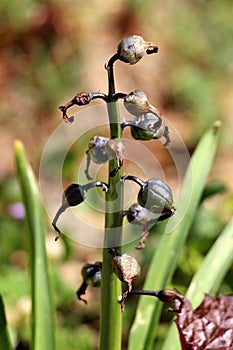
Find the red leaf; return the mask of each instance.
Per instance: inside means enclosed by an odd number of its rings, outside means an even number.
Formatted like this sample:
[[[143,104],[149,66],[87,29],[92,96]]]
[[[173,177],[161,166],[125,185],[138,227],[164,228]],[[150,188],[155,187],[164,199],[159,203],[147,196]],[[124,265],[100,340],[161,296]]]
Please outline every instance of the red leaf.
[[[215,298],[209,295],[205,295],[205,297],[201,304],[193,311],[191,304],[187,298],[183,299],[184,303],[182,307],[181,313],[177,313],[176,323],[179,333],[182,349],[183,350],[233,350],[233,295],[223,295]],[[174,303],[176,307],[178,302],[176,299]]]

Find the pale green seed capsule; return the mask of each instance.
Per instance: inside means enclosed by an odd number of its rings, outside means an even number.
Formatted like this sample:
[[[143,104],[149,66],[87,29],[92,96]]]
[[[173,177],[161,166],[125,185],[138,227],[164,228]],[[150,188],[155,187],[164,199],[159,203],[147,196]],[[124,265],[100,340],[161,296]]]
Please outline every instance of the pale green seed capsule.
[[[122,39],[118,45],[118,50],[117,52],[120,60],[126,63],[133,64],[137,63],[145,54],[150,54],[158,52],[158,47],[153,44],[153,43],[149,42],[145,42],[143,38],[142,37],[137,35],[133,35]]]
[[[144,92],[140,90],[136,90],[134,91],[129,93],[124,99],[124,105],[128,112],[132,114],[133,115],[138,116],[143,114],[147,112],[148,111],[150,106],[148,98],[145,92]]]

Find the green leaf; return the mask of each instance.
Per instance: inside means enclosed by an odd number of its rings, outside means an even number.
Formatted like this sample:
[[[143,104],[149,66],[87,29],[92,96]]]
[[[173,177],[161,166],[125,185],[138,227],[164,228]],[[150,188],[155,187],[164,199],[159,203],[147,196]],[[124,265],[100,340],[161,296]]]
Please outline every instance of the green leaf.
[[[5,314],[5,310],[3,300],[1,294],[0,296],[0,349],[8,350],[12,350],[13,348],[10,341],[8,331],[6,318]]]
[[[53,350],[55,347],[54,335],[55,331],[54,326],[54,310],[51,295],[49,279],[45,246],[45,229],[43,219],[43,215],[40,196],[32,169],[26,158],[24,148],[20,141],[15,141],[15,156],[18,175],[20,182],[23,199],[26,211],[26,215],[28,227],[28,239],[30,243],[30,257],[31,279],[32,314],[31,316],[32,328],[32,342],[31,347],[33,350],[48,349]]]
[[[170,219],[168,224],[155,253],[143,288],[155,290],[165,288],[171,280],[173,274],[182,248],[184,244],[196,213],[201,197],[214,157],[216,149],[218,137],[218,132],[220,123],[216,122],[211,129],[206,132],[200,141],[195,151],[192,156],[190,163],[187,169],[177,205],[177,211],[173,218]],[[149,297],[141,296],[139,302],[134,323],[130,333],[128,350],[132,350],[136,348],[138,350],[148,350],[152,349],[155,336],[161,311],[161,303]],[[168,228],[176,226],[172,231],[168,233]]]
[[[205,293],[214,295],[219,288],[221,283],[233,260],[233,219],[231,219],[207,254],[200,268],[194,276],[188,289],[186,295],[192,304],[193,308],[197,307],[203,299]],[[176,326],[172,325],[169,332],[162,349],[169,349],[180,350],[180,343],[178,334]]]

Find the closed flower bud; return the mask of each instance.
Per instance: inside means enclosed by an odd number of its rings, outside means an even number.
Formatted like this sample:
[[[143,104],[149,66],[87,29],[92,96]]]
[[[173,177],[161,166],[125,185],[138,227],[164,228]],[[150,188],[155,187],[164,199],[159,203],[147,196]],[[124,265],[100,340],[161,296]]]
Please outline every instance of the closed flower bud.
[[[158,47],[152,43],[150,42],[145,42],[143,38],[141,36],[133,35],[122,39],[118,45],[118,48],[117,52],[120,60],[126,63],[133,64],[137,63],[145,54],[149,54],[158,52]]]

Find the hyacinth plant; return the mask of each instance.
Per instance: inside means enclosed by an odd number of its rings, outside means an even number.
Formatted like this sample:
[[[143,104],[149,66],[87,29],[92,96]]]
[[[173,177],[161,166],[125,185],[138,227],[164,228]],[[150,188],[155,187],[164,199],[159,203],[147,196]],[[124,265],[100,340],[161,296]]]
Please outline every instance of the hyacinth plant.
[[[87,154],[87,164],[85,173],[88,180],[92,179],[89,173],[90,161],[100,164],[109,161],[108,183],[94,181],[84,185],[72,184],[64,191],[62,204],[53,221],[53,225],[59,237],[61,233],[57,225],[57,221],[63,211],[70,206],[76,206],[86,199],[87,190],[99,185],[106,193],[105,235],[102,262],[88,263],[82,269],[83,282],[77,292],[78,299],[87,302],[83,297],[88,285],[96,287],[101,286],[101,303],[99,348],[103,350],[108,349],[121,349],[122,317],[121,313],[124,309],[126,298],[131,295],[154,296],[164,302],[173,302],[174,308],[167,309],[179,314],[188,304],[183,295],[176,290],[165,288],[174,269],[174,265],[188,231],[188,224],[185,219],[174,236],[174,243],[169,237],[170,242],[161,242],[161,253],[165,251],[163,244],[171,245],[170,249],[177,249],[176,254],[171,254],[165,263],[162,284],[157,277],[153,279],[159,283],[152,286],[162,289],[155,289],[133,290],[133,281],[140,275],[140,265],[133,256],[121,253],[123,218],[126,217],[129,223],[142,225],[142,233],[140,242],[136,249],[143,249],[150,230],[155,223],[166,220],[175,214],[176,209],[171,188],[161,179],[155,177],[143,180],[134,175],[128,174],[123,176],[123,170],[124,146],[122,140],[122,135],[125,128],[130,127],[131,135],[134,139],[142,141],[164,139],[164,147],[168,146],[171,142],[168,125],[166,125],[163,117],[157,108],[150,104],[147,94],[140,90],[135,90],[129,93],[115,92],[114,66],[115,62],[120,61],[132,65],[136,64],[143,56],[158,53],[158,46],[150,42],[145,42],[142,37],[134,35],[123,39],[118,46],[117,53],[113,55],[105,66],[108,77],[108,94],[80,92],[65,105],[59,107],[62,112],[64,121],[71,124],[74,118],[67,115],[67,110],[74,105],[86,105],[95,99],[102,99],[107,105],[109,120],[110,138],[95,135],[90,139]],[[152,316],[151,311],[146,316],[145,311],[148,304],[144,304],[145,308],[142,312],[140,302],[138,312],[129,338],[129,349],[138,349],[141,342],[141,349],[149,349],[153,347],[154,332],[151,328],[154,322],[158,322],[159,308]],[[127,209],[123,210],[123,195],[124,183],[129,180],[140,186],[136,202]],[[191,209],[186,214],[188,218],[193,215],[200,199],[202,189],[210,167],[206,164],[206,177],[202,175],[202,180],[198,178],[197,189],[194,189],[197,193]],[[219,125],[218,122],[207,137],[208,151],[211,165],[216,144],[216,136]],[[123,99],[125,109],[133,116],[133,120],[121,121],[118,103],[119,99]],[[149,321],[142,326],[141,318],[143,314],[145,318],[149,317]],[[190,345],[183,341],[184,349]],[[188,185],[183,189],[185,197]],[[158,267],[161,260],[155,259]],[[213,146],[210,153],[208,146]],[[190,181],[188,173],[186,181]],[[183,320],[181,316],[178,321]],[[156,270],[155,265],[152,271]]]
[[[193,279],[187,293],[189,300],[177,290],[167,288],[173,274],[180,253],[199,206],[216,149],[219,123],[215,123],[202,138],[192,157],[184,179],[177,208],[174,203],[172,191],[168,184],[162,179],[155,177],[143,180],[135,175],[123,173],[124,146],[122,136],[125,128],[129,126],[133,139],[142,141],[162,139],[165,148],[172,142],[168,127],[159,111],[151,105],[145,92],[138,90],[127,93],[119,93],[115,92],[114,65],[117,60],[133,66],[144,56],[158,53],[157,45],[145,41],[138,35],[123,38],[118,46],[117,53],[113,55],[105,66],[108,77],[108,94],[80,92],[65,105],[60,107],[65,122],[72,123],[74,117],[68,116],[67,110],[74,105],[83,106],[95,99],[101,99],[107,104],[110,134],[109,138],[96,135],[90,138],[87,154],[87,164],[85,172],[87,180],[85,184],[72,183],[64,191],[60,205],[52,223],[57,234],[56,241],[61,235],[58,220],[64,211],[83,202],[93,188],[99,187],[106,193],[105,231],[102,262],[89,262],[82,267],[83,282],[77,292],[77,298],[87,304],[85,293],[88,286],[101,287],[101,301],[99,350],[111,349],[120,350],[122,346],[122,313],[127,305],[127,298],[136,295],[141,295],[137,309],[135,319],[129,335],[128,350],[152,350],[161,311],[160,301],[174,303],[167,309],[177,315],[176,321],[178,333],[171,329],[163,349],[180,349],[179,342],[176,338],[179,332],[182,349],[190,349],[200,345],[204,350],[214,340],[208,334],[208,330],[204,328],[206,347],[203,346],[203,339],[194,327],[195,322],[203,323],[207,316],[206,305],[213,304],[213,311],[208,307],[210,320],[218,309],[222,324],[226,321],[223,317],[224,313],[229,320],[233,315],[230,311],[232,298],[226,297],[213,300],[207,296],[197,311],[191,308],[190,301],[197,305],[203,300],[203,293],[215,293],[233,259],[231,245],[233,224],[231,220],[205,258],[203,265]],[[31,241],[32,289],[32,349],[48,348],[54,350],[54,323],[44,243],[44,235],[39,202],[34,177],[25,157],[22,145],[17,141],[15,147],[17,166],[27,213]],[[143,288],[139,290],[133,289],[133,281],[140,275],[140,265],[133,256],[122,252],[123,219],[142,227],[141,239],[136,248],[143,250],[150,230],[157,222],[167,222],[172,216],[184,211],[185,215],[182,220],[169,235],[163,234],[153,258]],[[126,181],[132,181],[139,186],[137,201],[128,208],[124,208],[123,199],[123,192]],[[89,170],[91,162],[99,164],[109,162],[108,179],[107,183],[92,178]],[[232,345],[232,333],[224,328],[218,328],[214,341],[220,339],[218,344]],[[125,109],[132,115],[133,119],[128,121],[122,121],[117,100],[123,100]],[[1,339],[6,349],[11,349],[6,331]],[[213,256],[215,260],[215,269],[213,274],[212,267]],[[37,287],[42,285],[47,287],[43,290]],[[150,297],[157,298],[152,303]],[[192,183],[192,192],[188,192]],[[6,323],[2,316],[2,324]]]
[[[145,241],[151,226],[158,221],[166,220],[174,214],[175,208],[171,189],[162,179],[154,178],[144,181],[133,175],[122,176],[122,170],[124,146],[122,140],[122,134],[125,127],[130,126],[132,137],[137,140],[148,140],[164,138],[166,147],[170,142],[169,131],[159,111],[151,105],[145,92],[138,90],[128,93],[115,92],[114,63],[118,60],[131,65],[136,64],[143,56],[158,53],[158,46],[150,42],[146,42],[142,37],[134,35],[123,39],[118,46],[117,53],[113,55],[105,66],[108,76],[108,94],[98,92],[94,93],[81,92],[65,105],[59,107],[63,114],[64,122],[72,123],[73,117],[67,116],[67,110],[74,105],[86,105],[95,99],[101,99],[107,104],[110,132],[110,138],[95,136],[90,139],[87,154],[87,166],[85,172],[88,180],[90,180],[89,170],[90,162],[103,163],[109,160],[109,169],[108,184],[99,181],[95,181],[84,185],[72,184],[64,191],[62,203],[53,221],[53,225],[59,237],[61,233],[57,223],[61,213],[70,206],[76,206],[85,200],[87,190],[96,186],[101,186],[106,193],[105,238],[102,263],[90,264],[85,265],[82,271],[83,283],[77,292],[78,299],[86,301],[81,297],[85,292],[88,284],[95,286],[101,285],[100,349],[121,349],[121,329],[122,317],[121,313],[124,309],[126,296],[132,291],[132,281],[140,275],[140,265],[133,256],[121,253],[122,225],[123,217],[126,216],[129,222],[143,225],[143,231],[140,243],[136,248],[141,249],[145,247]],[[138,194],[138,202],[123,212],[123,187],[126,180],[135,181],[140,187]],[[133,115],[134,120],[121,122],[118,104],[118,99],[123,99],[125,107],[129,113]],[[121,282],[127,283],[127,287],[122,294]],[[155,218],[151,219],[150,213],[155,213]],[[119,295],[122,295],[120,301],[121,307],[119,307]],[[114,231],[114,238],[111,236]]]

